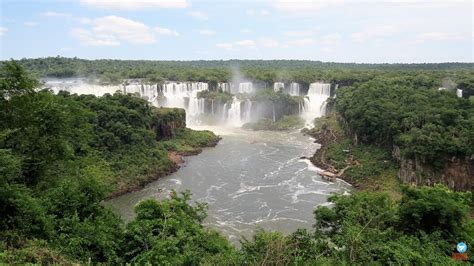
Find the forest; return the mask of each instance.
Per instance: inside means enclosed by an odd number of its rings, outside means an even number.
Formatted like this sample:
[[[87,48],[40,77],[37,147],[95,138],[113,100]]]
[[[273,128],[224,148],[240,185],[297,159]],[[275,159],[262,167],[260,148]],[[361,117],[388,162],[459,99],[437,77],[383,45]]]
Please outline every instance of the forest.
[[[379,76],[390,78],[406,76],[423,86],[432,86],[463,89],[466,98],[474,94],[473,63],[406,64],[371,64],[337,63],[302,60],[235,60],[195,61],[161,61],[139,60],[89,60],[74,58],[52,57],[33,59],[22,59],[17,62],[38,78],[51,77],[57,78],[80,77],[87,77],[92,82],[111,84],[121,83],[126,79],[142,79],[152,83],[158,83],[166,81],[203,81],[212,84],[231,81],[237,69],[249,80],[256,82],[262,82],[268,87],[272,87],[274,82],[298,82],[304,86],[319,80],[331,83],[337,83],[341,86],[353,84],[357,82],[364,82]]]
[[[457,264],[449,257],[459,241],[474,244],[474,221],[470,215],[472,192],[455,192],[442,185],[427,187],[401,186],[398,198],[381,191],[355,191],[349,195],[334,195],[330,197],[331,206],[319,206],[314,210],[314,229],[300,229],[289,235],[260,230],[250,239],[241,239],[238,249],[218,232],[203,226],[206,215],[206,204],[191,201],[191,192],[173,193],[164,201],[146,200],[135,206],[136,217],[128,223],[102,204],[103,200],[117,192],[173,171],[176,166],[167,156],[170,151],[189,153],[217,143],[218,137],[208,131],[194,131],[184,128],[182,111],[151,107],[146,101],[130,95],[117,94],[100,97],[62,93],[56,95],[46,90],[36,90],[39,83],[35,76],[103,75],[115,65],[96,60],[97,67],[85,67],[90,61],[75,59],[50,58],[3,62],[0,72],[0,238],[0,263],[11,264],[57,264],[126,263],[172,265],[300,265],[435,264],[444,265]],[[382,150],[397,144],[404,155],[440,165],[448,156],[466,156],[473,154],[474,126],[472,100],[458,98],[448,91],[438,91],[436,86],[448,75],[456,82],[472,90],[469,64],[420,65],[418,70],[402,77],[397,66],[364,66],[362,70],[352,70],[352,65],[342,65],[342,70],[326,70],[322,62],[282,62],[288,68],[294,63],[302,66],[289,72],[323,78],[347,75],[342,80],[354,80],[341,88],[335,100],[337,110],[345,122],[347,135],[356,135],[360,144],[372,144]],[[219,62],[208,63],[217,69],[199,67],[207,62],[193,62],[179,79],[188,80],[188,73],[200,73],[220,79],[230,74],[229,70],[219,68]],[[117,61],[119,78],[143,78],[141,70],[132,75],[134,61]],[[276,80],[276,70],[264,68],[253,78],[264,81]],[[176,68],[163,75],[167,64],[155,71],[165,80],[180,72],[183,63],[173,62]],[[276,101],[290,101],[283,96],[274,99],[271,93],[262,92],[254,97]],[[474,263],[474,253],[470,247],[468,263]],[[154,62],[142,69],[153,69]],[[321,68],[319,73],[310,68]]]

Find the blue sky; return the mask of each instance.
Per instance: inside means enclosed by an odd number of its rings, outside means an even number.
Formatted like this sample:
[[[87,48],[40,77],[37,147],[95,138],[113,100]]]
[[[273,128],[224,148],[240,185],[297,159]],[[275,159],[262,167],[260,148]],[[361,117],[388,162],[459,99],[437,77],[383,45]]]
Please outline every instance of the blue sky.
[[[227,1],[161,0],[0,0],[0,59],[60,56],[94,59],[100,58],[178,60],[213,59],[304,59],[339,62],[473,62],[473,5],[471,0],[294,0]]]

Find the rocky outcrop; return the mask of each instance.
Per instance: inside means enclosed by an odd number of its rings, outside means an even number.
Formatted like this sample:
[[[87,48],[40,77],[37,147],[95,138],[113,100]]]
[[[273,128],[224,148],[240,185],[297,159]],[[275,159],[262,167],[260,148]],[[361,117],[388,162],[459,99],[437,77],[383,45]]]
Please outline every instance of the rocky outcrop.
[[[467,156],[463,158],[453,157],[446,159],[442,169],[436,169],[432,166],[415,159],[405,158],[401,155],[398,147],[394,147],[392,154],[400,163],[400,168],[398,174],[401,181],[405,183],[416,185],[433,185],[437,183],[441,183],[456,191],[474,191],[474,156]]]
[[[156,140],[167,140],[173,138],[179,130],[182,130],[186,128],[186,113],[184,109],[178,108],[153,108],[154,116],[152,123],[152,129],[156,134]]]

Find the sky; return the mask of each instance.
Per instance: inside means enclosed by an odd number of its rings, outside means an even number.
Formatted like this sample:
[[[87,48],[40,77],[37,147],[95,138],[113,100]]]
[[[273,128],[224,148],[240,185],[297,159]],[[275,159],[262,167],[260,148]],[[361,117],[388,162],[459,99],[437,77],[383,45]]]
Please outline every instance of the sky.
[[[474,13],[473,0],[259,0],[244,0],[238,1],[220,0],[0,0],[0,60],[54,56],[75,57],[89,59],[109,58],[122,59],[179,60],[262,59],[300,59],[339,62],[376,63],[473,62],[474,46],[473,35]]]

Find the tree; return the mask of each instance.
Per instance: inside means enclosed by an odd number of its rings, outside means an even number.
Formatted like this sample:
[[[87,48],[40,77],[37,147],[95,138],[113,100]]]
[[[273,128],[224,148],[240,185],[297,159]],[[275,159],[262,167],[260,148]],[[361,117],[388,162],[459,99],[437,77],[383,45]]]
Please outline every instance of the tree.
[[[27,93],[31,93],[39,87],[39,82],[35,79],[31,77],[25,71],[16,61],[12,60],[12,61],[4,63],[0,69],[0,100],[22,94]]]

